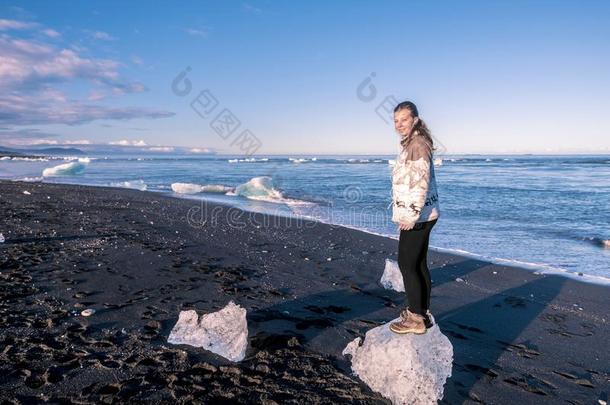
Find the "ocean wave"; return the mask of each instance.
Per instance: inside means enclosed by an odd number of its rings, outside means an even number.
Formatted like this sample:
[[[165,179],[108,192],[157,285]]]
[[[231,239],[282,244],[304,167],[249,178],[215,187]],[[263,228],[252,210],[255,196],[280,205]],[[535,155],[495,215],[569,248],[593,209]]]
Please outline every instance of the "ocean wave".
[[[70,175],[74,175],[82,173],[90,162],[90,158],[79,158],[78,161],[62,164],[52,167],[44,169],[42,173],[43,177],[49,177]]]
[[[43,177],[22,177],[24,178],[19,178],[12,180],[14,181],[33,182],[39,182],[43,180]]]
[[[311,160],[304,158],[289,158],[289,162],[290,161],[293,163],[306,163],[311,161],[315,161],[315,159],[311,159]]]
[[[595,245],[596,246],[606,249],[610,249],[610,239],[605,239],[597,237],[584,237],[583,240],[584,240]]]
[[[45,161],[43,162],[49,161],[49,159],[44,157],[11,157],[13,158],[8,158],[11,159],[13,161]],[[7,160],[9,159],[4,159],[3,157],[3,160]]]
[[[331,159],[334,161],[329,163],[333,163],[340,162],[338,163],[357,164],[368,164],[366,163],[376,164],[388,162],[389,164],[389,161],[385,159],[366,159],[362,158],[358,159],[354,158],[351,158],[347,159]]]
[[[142,180],[133,180],[131,181],[113,182],[112,181],[111,186],[124,188],[135,189],[142,191],[146,191],[147,189],[147,184]]]
[[[260,159],[254,158],[246,158],[242,159],[229,159],[228,162],[231,163],[255,163],[266,162],[270,160],[267,158],[258,158]]]

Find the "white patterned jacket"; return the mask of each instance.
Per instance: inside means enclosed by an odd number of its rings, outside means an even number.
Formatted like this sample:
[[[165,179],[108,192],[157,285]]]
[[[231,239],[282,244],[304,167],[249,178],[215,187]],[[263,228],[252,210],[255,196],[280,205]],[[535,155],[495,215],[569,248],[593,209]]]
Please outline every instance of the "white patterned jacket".
[[[440,209],[431,146],[424,136],[412,135],[413,137],[407,145],[403,147],[397,157],[392,173],[392,222],[399,223],[416,223],[430,221],[440,216]]]

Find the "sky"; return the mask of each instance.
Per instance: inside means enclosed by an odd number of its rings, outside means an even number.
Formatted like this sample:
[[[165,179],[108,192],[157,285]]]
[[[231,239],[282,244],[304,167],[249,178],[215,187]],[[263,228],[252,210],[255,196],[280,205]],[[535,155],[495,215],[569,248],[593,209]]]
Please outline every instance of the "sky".
[[[300,1],[130,1],[46,1],[1,2],[0,7],[0,146],[39,144],[117,144],[161,151],[183,146],[193,151],[239,154],[248,146],[258,154],[396,154],[399,140],[391,121],[391,110],[398,101],[412,100],[433,134],[437,148],[444,153],[610,153],[610,2],[604,1]]]

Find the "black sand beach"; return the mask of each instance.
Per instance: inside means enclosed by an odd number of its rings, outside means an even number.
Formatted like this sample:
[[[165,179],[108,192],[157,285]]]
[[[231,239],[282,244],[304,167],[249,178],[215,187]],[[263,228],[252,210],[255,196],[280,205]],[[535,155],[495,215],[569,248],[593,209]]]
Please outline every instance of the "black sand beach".
[[[375,326],[395,318],[405,303],[404,294],[383,289],[378,282],[387,257],[395,259],[398,241],[350,229],[309,221],[301,223],[207,203],[205,226],[198,202],[147,192],[122,189],[0,181],[0,231],[6,239],[0,246],[0,398],[3,403],[195,402],[208,403],[390,403],[350,374],[349,361],[340,354],[348,342]],[[431,251],[428,259],[433,281],[431,311],[454,347],[453,376],[446,382],[443,403],[527,404],[550,403],[590,404],[608,400],[610,356],[606,345],[610,340],[608,321],[608,288],[555,275],[537,275],[530,271]],[[233,363],[202,349],[167,344],[166,339],[181,310],[217,311],[231,300],[248,310],[249,346],[245,360]],[[245,227],[229,226],[226,214],[245,223]],[[85,307],[97,310],[91,317],[79,315]],[[217,224],[208,218],[217,209]]]

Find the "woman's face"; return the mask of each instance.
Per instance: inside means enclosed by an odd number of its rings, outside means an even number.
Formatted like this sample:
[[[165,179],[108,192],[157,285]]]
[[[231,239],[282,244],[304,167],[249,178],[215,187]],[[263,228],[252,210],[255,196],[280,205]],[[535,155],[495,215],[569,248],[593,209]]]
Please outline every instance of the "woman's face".
[[[395,129],[402,137],[409,135],[415,123],[415,118],[411,116],[411,112],[407,109],[402,109],[394,114],[394,121]]]

